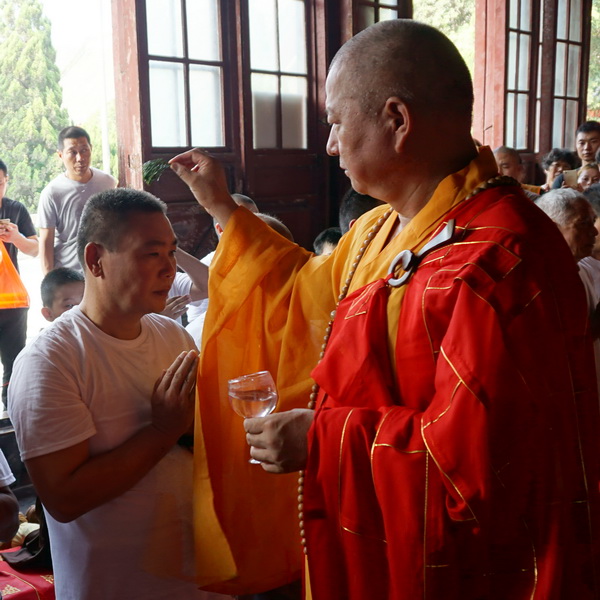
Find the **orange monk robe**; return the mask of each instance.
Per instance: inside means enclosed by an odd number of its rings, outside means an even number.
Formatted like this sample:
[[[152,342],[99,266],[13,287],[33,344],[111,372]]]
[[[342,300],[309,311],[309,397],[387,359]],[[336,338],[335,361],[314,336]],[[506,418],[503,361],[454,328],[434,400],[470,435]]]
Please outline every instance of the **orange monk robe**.
[[[227,397],[227,379],[266,368],[276,377],[280,395],[278,410],[306,407],[313,382],[309,374],[317,362],[326,326],[353,262],[374,220],[390,207],[384,206],[375,209],[358,221],[331,256],[316,257],[280,236],[246,209],[238,208],[227,225],[211,267],[209,283],[210,302],[204,330],[198,385],[195,456],[196,532],[199,578],[201,584],[225,581],[210,588],[225,593],[245,593],[273,588],[297,576],[301,568],[295,475],[273,476],[247,463],[248,453],[241,418],[231,411]],[[390,216],[365,253],[352,281],[351,291],[385,275],[391,260],[403,248],[419,249],[446,214],[481,183],[497,174],[496,162],[488,148],[482,148],[479,160],[441,182],[435,194],[436,203],[430,201],[391,244],[385,244],[398,219],[395,213]],[[390,355],[394,356],[401,293],[389,299],[388,339]],[[214,510],[222,531],[215,527],[212,535],[206,535],[206,521],[213,523]],[[229,545],[223,543],[221,533],[225,535]]]

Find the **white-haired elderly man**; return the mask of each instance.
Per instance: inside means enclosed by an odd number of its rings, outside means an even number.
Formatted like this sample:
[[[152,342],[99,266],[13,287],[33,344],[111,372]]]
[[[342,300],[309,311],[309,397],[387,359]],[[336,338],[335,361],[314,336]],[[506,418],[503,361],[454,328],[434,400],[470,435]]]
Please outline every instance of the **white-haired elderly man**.
[[[579,273],[585,288],[590,312],[590,319],[594,341],[594,350],[598,383],[600,391],[600,290],[595,283],[591,271],[579,262],[592,256],[598,233],[595,224],[597,217],[595,210],[584,194],[569,188],[554,189],[541,197],[536,203],[556,224],[563,235],[576,261],[580,264]]]

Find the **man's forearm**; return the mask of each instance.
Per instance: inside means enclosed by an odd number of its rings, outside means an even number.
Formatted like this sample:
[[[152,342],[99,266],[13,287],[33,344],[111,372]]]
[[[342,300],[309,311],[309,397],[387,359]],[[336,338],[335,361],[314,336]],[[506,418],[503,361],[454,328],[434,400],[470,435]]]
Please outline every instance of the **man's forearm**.
[[[26,464],[34,484],[44,505],[55,519],[61,522],[69,522],[123,494],[145,476],[169,451],[175,444],[178,438],[164,434],[149,424],[119,446],[105,453],[90,457],[81,462],[81,453],[89,453],[87,441],[67,449],[48,455],[27,460]]]
[[[12,243],[23,253],[33,257],[37,257],[39,250],[39,243],[36,235],[28,238],[24,236],[20,235]]]
[[[42,230],[40,232],[40,239],[39,250],[42,272],[45,275],[54,268],[54,230]]]

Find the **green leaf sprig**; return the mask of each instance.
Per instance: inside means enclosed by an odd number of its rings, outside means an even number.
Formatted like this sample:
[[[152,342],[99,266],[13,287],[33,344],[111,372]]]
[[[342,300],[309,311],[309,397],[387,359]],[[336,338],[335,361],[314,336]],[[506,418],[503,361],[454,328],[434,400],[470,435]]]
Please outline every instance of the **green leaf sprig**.
[[[159,180],[164,171],[170,168],[168,162],[163,159],[155,159],[143,163],[142,168],[142,173],[144,182],[148,185],[152,184],[154,182]]]

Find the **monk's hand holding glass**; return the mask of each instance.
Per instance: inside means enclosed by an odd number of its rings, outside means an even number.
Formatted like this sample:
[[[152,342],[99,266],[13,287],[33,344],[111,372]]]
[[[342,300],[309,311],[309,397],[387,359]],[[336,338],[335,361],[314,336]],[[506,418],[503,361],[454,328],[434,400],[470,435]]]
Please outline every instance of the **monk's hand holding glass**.
[[[234,411],[239,415],[245,418],[262,417],[269,415],[276,406],[278,398],[277,390],[273,379],[271,375],[268,371],[261,371],[229,380],[228,384],[229,398],[230,403]],[[251,457],[249,462],[253,464],[260,464],[260,462]]]

